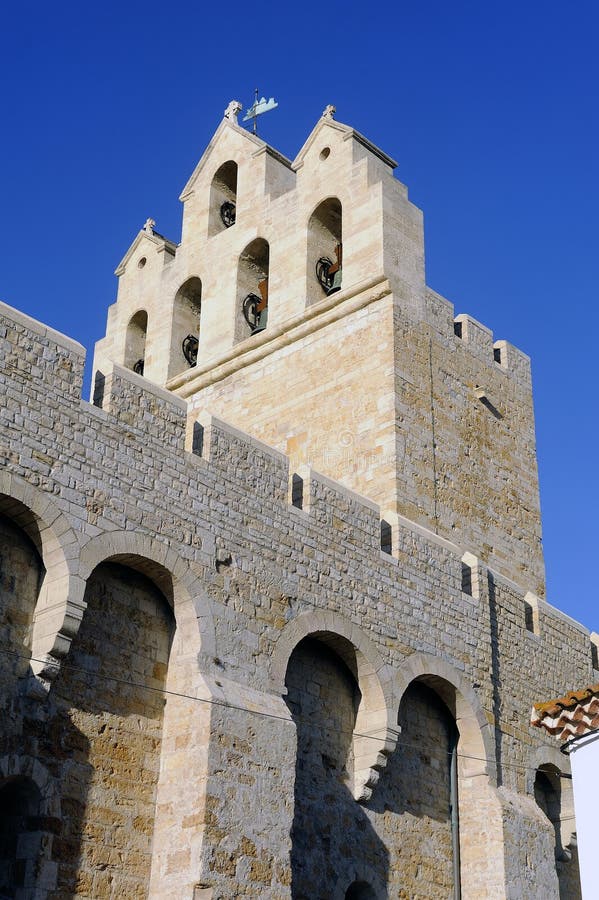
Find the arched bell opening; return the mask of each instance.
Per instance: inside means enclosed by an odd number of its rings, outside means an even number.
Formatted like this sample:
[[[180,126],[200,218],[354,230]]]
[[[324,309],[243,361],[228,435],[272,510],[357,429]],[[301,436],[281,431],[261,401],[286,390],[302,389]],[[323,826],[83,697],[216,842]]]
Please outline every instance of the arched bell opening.
[[[268,313],[269,253],[269,245],[267,241],[261,238],[255,238],[244,250],[240,256],[238,266],[237,289],[237,303],[235,327],[235,342],[240,341],[253,334],[259,333],[267,327]]]
[[[125,347],[124,366],[140,375],[144,374],[146,350],[146,341],[148,322],[148,316],[146,310],[138,310],[131,318],[127,326]]]
[[[236,162],[229,160],[221,165],[214,175],[211,185],[209,215],[209,237],[217,234],[233,226],[236,221],[237,190],[238,167]]]
[[[553,839],[556,871],[558,880],[560,897],[569,900],[577,900],[582,896],[581,891],[575,828],[573,796],[571,778],[554,765],[549,763],[539,766],[536,772],[533,789],[535,801],[551,824],[553,831]]]
[[[308,223],[307,252],[307,305],[310,305],[341,289],[342,281],[342,207],[338,198],[330,197],[319,204],[310,216]]]
[[[186,280],[177,292],[174,301],[168,378],[172,377],[184,370],[197,364],[200,330],[202,291],[202,283],[200,277],[194,276]]]

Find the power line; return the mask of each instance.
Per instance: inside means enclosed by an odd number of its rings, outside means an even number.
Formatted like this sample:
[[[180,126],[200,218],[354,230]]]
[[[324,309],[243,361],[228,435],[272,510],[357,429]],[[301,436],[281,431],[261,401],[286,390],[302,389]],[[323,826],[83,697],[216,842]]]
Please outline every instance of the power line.
[[[291,713],[291,718],[278,714],[239,705],[215,698],[208,698],[161,688],[99,672],[92,672],[82,667],[69,663],[51,662],[22,654],[5,647],[0,647],[0,653],[29,662],[35,662],[55,668],[59,671],[66,669],[79,673],[93,681],[99,679],[157,694],[169,696],[260,716],[279,721],[307,724],[312,724],[310,720],[302,717],[295,717]],[[320,725],[322,731],[375,741],[380,745],[386,743],[384,738],[351,730],[329,728],[325,725]],[[483,757],[478,757],[458,752],[459,759],[484,763],[491,768],[498,767],[498,764]],[[502,763],[500,767],[523,771],[537,772],[537,768],[516,763]],[[402,749],[422,751],[423,747],[398,740],[396,746]],[[439,751],[451,758],[451,751]],[[561,777],[569,777],[558,771],[555,774]]]

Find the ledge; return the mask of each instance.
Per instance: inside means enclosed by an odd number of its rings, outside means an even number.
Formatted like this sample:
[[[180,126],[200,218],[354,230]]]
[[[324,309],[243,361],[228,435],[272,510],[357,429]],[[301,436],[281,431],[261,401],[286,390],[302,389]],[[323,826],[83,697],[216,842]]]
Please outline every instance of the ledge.
[[[167,384],[167,389],[176,393],[179,397],[188,398],[206,387],[224,379],[238,370],[261,360],[280,349],[331,324],[341,318],[391,294],[389,282],[384,276],[380,275],[354,285],[350,288],[332,295],[305,309],[298,315],[286,320],[281,324],[258,335],[250,337],[223,354],[215,360],[193,368],[171,379]]]
[[[14,322],[26,328],[42,337],[46,338],[75,354],[85,359],[86,353],[86,349],[79,343],[71,338],[31,317],[0,301],[0,314]]]

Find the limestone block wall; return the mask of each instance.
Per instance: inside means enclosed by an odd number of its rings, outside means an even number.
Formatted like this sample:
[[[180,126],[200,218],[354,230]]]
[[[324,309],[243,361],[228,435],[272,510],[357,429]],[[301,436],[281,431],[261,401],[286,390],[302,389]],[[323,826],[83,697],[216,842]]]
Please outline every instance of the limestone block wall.
[[[380,552],[381,507],[314,470],[305,470],[302,509],[292,506],[288,458],[221,420],[204,416],[202,441],[188,429],[185,401],[116,366],[105,374],[102,409],[80,401],[82,352],[68,340],[2,305],[0,323],[0,379],[7,400],[0,409],[0,511],[34,546],[45,571],[28,635],[1,650],[28,656],[16,684],[11,674],[3,685],[4,728],[0,737],[0,793],[11,783],[36,785],[42,839],[31,866],[39,897],[110,897],[132,890],[131,896],[194,898],[250,896],[289,897],[295,876],[293,843],[298,727],[287,704],[286,674],[293,651],[306,637],[325,646],[351,674],[360,696],[348,759],[360,760],[361,782],[332,806],[349,811],[348,841],[364,864],[330,873],[330,897],[342,899],[351,883],[367,882],[376,896],[439,896],[454,869],[446,817],[410,793],[409,766],[418,765],[442,798],[448,787],[440,753],[436,765],[426,743],[446,719],[458,728],[461,880],[464,898],[508,897],[519,880],[532,886],[530,896],[557,897],[557,883],[547,876],[550,831],[540,829],[532,787],[537,766],[554,761],[547,740],[527,727],[531,699],[554,685],[583,683],[593,676],[589,633],[531,593],[531,584],[505,578],[467,546],[397,514],[392,523],[392,553]],[[421,691],[416,721],[426,722],[421,743],[399,732],[400,703]],[[127,783],[127,812],[117,806],[114,778]],[[10,576],[3,576],[0,608],[11,609]],[[363,834],[381,851],[359,856]],[[118,673],[126,683],[123,690],[102,688]],[[427,705],[421,684],[439,698]],[[126,590],[114,585],[115,572],[126,581]],[[415,827],[423,839],[418,849],[412,839]],[[122,718],[125,701],[136,708]],[[322,813],[317,794],[309,801]]]
[[[392,302],[384,287],[377,286],[363,292],[358,309],[329,324],[314,321],[315,329],[296,339],[287,332],[281,336],[279,347],[265,358],[249,359],[247,365],[231,367],[230,374],[211,371],[206,373],[202,390],[195,389],[189,403],[193,418],[208,410],[286,453],[294,470],[307,464],[360,490],[383,505],[394,478],[395,441],[393,363]]]
[[[97,344],[94,369],[102,372],[110,361],[131,368],[138,354],[144,357],[144,375],[161,385],[188,368],[177,332],[179,290],[193,277],[200,286],[198,301],[201,311],[195,333],[199,338],[198,363],[217,360],[235,345],[248,340],[251,333],[241,314],[241,301],[249,291],[257,294],[259,280],[268,277],[268,330],[279,328],[326,295],[316,279],[315,266],[321,256],[335,257],[335,245],[343,243],[343,287],[354,287],[367,279],[382,279],[385,266],[385,246],[400,241],[400,249],[389,262],[389,278],[400,285],[406,308],[422,309],[424,282],[421,213],[408,201],[405,187],[393,179],[394,162],[350,128],[329,119],[321,119],[293,163],[229,119],[224,119],[180,196],[184,204],[181,242],[176,245],[148,226],[140,232],[117,269],[119,280],[118,297],[108,316],[106,337]],[[332,234],[321,233],[313,214],[321,205],[333,202],[338,209]],[[143,348],[137,353],[129,352],[132,320],[141,312],[148,315]],[[234,220],[227,228],[220,217],[220,203],[226,199],[235,206]],[[256,239],[264,243],[265,256],[259,264],[254,255]],[[247,261],[248,272],[240,275]]]
[[[397,486],[394,510],[473,550],[480,558],[512,579],[534,586],[534,592],[543,597],[545,586],[530,363],[527,357],[505,341],[494,342],[491,331],[467,316],[453,316],[453,305],[429,291],[428,324],[414,324],[395,309],[396,362]]]
[[[192,418],[208,409],[287,454],[293,469],[307,463],[375,500],[385,512],[398,513],[472,549],[475,554],[508,577],[528,583],[537,595],[544,595],[544,574],[529,358],[503,340],[494,344],[490,331],[467,317],[457,316],[462,332],[455,334],[452,304],[429,292],[430,309],[427,322],[415,322],[404,314],[387,281],[367,286],[356,294],[342,292],[312,308],[312,319],[299,321],[274,335],[266,333],[253,348],[230,355],[217,366],[192,369],[188,376],[170,384],[180,395],[189,398]]]

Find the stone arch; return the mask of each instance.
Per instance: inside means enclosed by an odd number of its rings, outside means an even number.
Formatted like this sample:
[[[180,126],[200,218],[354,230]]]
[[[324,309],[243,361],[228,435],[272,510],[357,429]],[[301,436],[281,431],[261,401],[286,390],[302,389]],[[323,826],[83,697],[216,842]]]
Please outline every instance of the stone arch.
[[[343,227],[342,222],[343,218],[341,201],[335,196],[330,196],[317,203],[307,221],[306,286],[306,304],[310,305],[317,302],[327,295],[339,290],[341,286]],[[328,260],[329,264],[324,264],[323,260]]]
[[[36,758],[23,754],[7,754],[0,757],[0,785],[16,778],[28,778],[36,785],[40,792],[42,800],[44,814],[50,817],[59,819],[61,814],[60,792],[54,780],[44,765]]]
[[[0,879],[0,887],[8,890],[21,889],[32,897],[40,877],[48,891],[56,886],[57,866],[51,861],[53,836],[60,821],[61,809],[59,794],[53,780],[46,769],[38,760],[26,755],[11,754],[0,757],[0,860],[3,879]],[[19,863],[19,871],[16,881],[11,870],[11,863]]]
[[[287,624],[277,641],[271,663],[271,677],[278,692],[286,694],[285,675],[290,657],[295,647],[308,636],[321,641],[337,654],[354,676],[362,696],[356,719],[353,748],[355,761],[354,794],[356,799],[363,802],[369,799],[390,754],[396,746],[398,731],[394,715],[396,708],[392,670],[382,659],[372,643],[362,630],[338,614],[320,610],[314,610],[299,616]]]
[[[534,784],[537,770],[546,766],[552,766],[567,776],[571,776],[571,768],[569,758],[556,747],[548,746],[542,746],[530,752],[528,759],[528,764],[526,774],[526,792],[532,796],[534,793]]]
[[[237,342],[263,330],[267,327],[270,261],[270,249],[268,241],[261,237],[257,237],[245,246],[238,259],[237,276],[237,285],[234,338]]]
[[[404,661],[397,674],[397,693],[401,698],[414,683],[424,684],[441,700],[456,728],[454,788],[457,792],[458,817],[452,826],[453,861],[454,873],[460,880],[463,897],[477,897],[485,893],[502,892],[504,888],[504,874],[502,865],[496,865],[497,846],[504,846],[502,806],[497,790],[494,735],[481,703],[465,676],[445,659],[419,652],[413,654]]]
[[[551,823],[553,830],[557,875],[560,887],[560,896],[576,898],[580,895],[580,881],[578,867],[575,812],[569,758],[555,747],[542,746],[529,755],[529,766],[526,773],[526,788],[547,820]]]
[[[448,707],[454,718],[459,731],[464,773],[468,777],[483,775],[489,776],[492,782],[496,784],[495,747],[493,732],[481,703],[472,687],[458,670],[444,659],[421,652],[417,652],[408,657],[398,670],[396,678],[396,693],[400,700],[408,686],[415,680],[423,682],[434,690]]]
[[[372,882],[372,876],[361,878],[357,878],[350,884],[345,889],[341,888],[336,891],[334,900],[379,900],[379,898],[385,897],[387,893],[384,886],[375,886]]]
[[[234,225],[236,220],[238,165],[234,160],[227,160],[219,166],[213,177],[210,190],[208,235],[212,236],[221,232]]]
[[[66,654],[81,618],[81,601],[84,585],[77,576],[80,545],[75,531],[52,497],[14,475],[4,472],[0,478],[0,512],[22,529],[37,549],[45,568],[45,573],[35,609],[31,637],[32,671],[44,681],[51,680],[56,672],[56,662]]]
[[[148,315],[146,309],[140,309],[132,315],[127,324],[125,340],[124,362],[124,366],[140,375],[144,374],[145,359],[146,353],[146,344],[148,325]]]
[[[196,653],[201,651],[205,655],[216,656],[214,623],[211,603],[199,579],[192,573],[189,563],[167,544],[148,535],[130,531],[115,531],[102,534],[90,540],[81,551],[79,573],[83,585],[97,566],[104,562],[116,562],[140,572],[153,581],[163,594],[173,610],[179,631],[183,621],[189,623],[194,620],[194,631],[186,631],[187,641],[195,631],[197,639]]]
[[[201,322],[202,290],[202,281],[198,276],[194,275],[187,278],[177,291],[174,299],[169,359],[168,378],[175,376],[189,367],[197,364]]]

